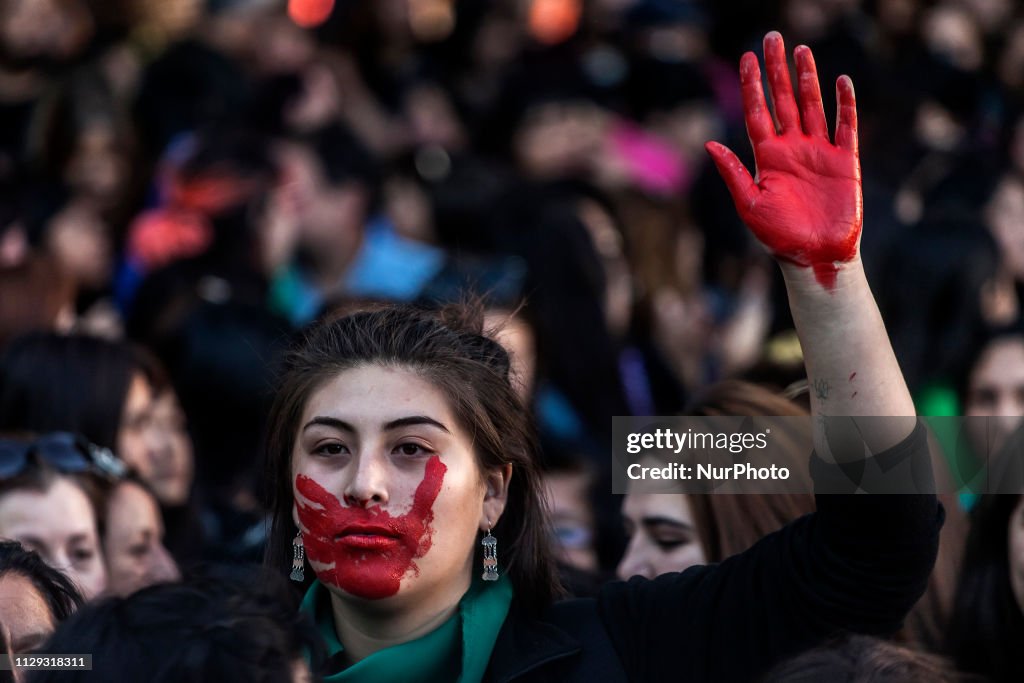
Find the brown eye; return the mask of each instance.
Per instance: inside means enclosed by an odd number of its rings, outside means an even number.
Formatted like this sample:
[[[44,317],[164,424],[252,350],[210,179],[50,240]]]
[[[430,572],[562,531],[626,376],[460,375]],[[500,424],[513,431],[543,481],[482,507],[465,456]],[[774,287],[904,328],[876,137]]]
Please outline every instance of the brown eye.
[[[408,442],[399,445],[396,449],[397,452],[403,456],[412,457],[429,454],[428,450],[416,443]]]
[[[335,456],[348,453],[347,447],[343,444],[335,442],[329,442],[321,445],[314,449],[313,453],[317,455],[328,456]]]

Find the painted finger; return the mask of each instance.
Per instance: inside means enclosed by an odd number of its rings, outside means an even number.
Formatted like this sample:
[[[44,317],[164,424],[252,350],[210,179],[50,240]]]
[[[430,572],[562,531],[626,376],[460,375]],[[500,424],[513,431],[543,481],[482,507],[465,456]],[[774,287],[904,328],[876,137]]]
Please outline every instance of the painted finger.
[[[782,37],[778,32],[774,31],[767,34],[764,39],[765,68],[767,72],[769,89],[779,126],[780,133],[800,132],[801,128],[799,111],[794,95]]]
[[[800,104],[804,132],[809,136],[828,140],[828,130],[824,112],[818,77],[812,52],[807,46],[801,45],[796,48],[794,52],[797,69]]]
[[[725,183],[742,218],[757,200],[760,191],[746,167],[730,149],[714,141],[705,143],[705,149],[709,153]]]
[[[858,153],[858,128],[855,95],[852,81],[849,77],[844,75],[839,78],[836,85],[837,103],[837,119],[835,139],[835,144],[840,147],[856,154]]]
[[[760,70],[757,58],[751,51],[743,55],[740,65],[740,80],[746,127],[752,145],[756,151],[758,144],[774,136],[775,128],[766,103],[762,87]]]

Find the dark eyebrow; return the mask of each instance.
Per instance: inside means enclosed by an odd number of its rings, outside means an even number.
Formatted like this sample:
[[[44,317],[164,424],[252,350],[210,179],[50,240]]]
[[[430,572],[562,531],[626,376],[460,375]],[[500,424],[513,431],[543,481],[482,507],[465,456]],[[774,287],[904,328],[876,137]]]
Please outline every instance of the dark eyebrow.
[[[666,517],[660,516],[656,517],[644,517],[642,520],[643,525],[647,526],[666,525],[680,528],[685,530],[692,531],[693,527],[687,523]]]
[[[346,431],[352,433],[356,432],[355,428],[351,425],[339,419],[325,416],[316,416],[303,426],[302,432],[312,426],[321,425],[335,428],[342,431]]]
[[[445,432],[450,434],[450,430],[443,424],[429,417],[420,415],[401,418],[388,422],[383,425],[383,429],[386,431],[394,430],[403,427],[421,425],[427,425],[435,427]]]
[[[427,425],[435,427],[445,432],[450,434],[450,430],[443,424],[429,417],[420,415],[400,418],[388,422],[383,425],[383,430],[388,431],[397,429],[408,426],[423,425]],[[357,431],[353,426],[337,418],[322,416],[317,416],[312,419],[303,427],[303,431],[314,425],[322,425],[332,427],[339,430],[354,433]]]

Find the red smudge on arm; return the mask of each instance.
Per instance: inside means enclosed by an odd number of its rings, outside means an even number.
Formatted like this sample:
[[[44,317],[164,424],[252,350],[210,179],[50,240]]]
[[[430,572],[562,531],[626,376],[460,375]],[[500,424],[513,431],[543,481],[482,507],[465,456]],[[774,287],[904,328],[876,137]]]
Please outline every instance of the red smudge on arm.
[[[857,374],[857,372],[852,372],[849,377],[849,381],[853,381]]]

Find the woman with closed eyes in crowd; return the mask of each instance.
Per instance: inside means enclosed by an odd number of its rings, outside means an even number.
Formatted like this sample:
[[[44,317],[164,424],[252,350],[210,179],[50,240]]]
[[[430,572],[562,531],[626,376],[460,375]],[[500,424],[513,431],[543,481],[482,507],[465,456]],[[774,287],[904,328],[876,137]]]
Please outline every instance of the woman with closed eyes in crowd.
[[[307,332],[288,358],[269,423],[269,472],[274,485],[273,524],[267,562],[299,580],[313,578],[300,608],[313,616],[328,648],[327,681],[751,681],[782,660],[844,631],[878,635],[892,634],[923,591],[934,559],[943,513],[934,496],[817,496],[817,510],[718,565],[607,584],[596,598],[561,602],[529,418],[509,378],[510,356],[483,334],[481,318],[464,309],[433,313],[407,307],[383,307],[326,320]],[[814,415],[891,416],[864,436],[871,453],[889,458],[927,459],[927,444],[858,259],[862,214],[854,93],[848,77],[837,81],[839,111],[834,143],[829,139],[813,58],[806,46],[795,49],[800,101],[793,94],[781,35],[765,36],[765,58],[779,129],[767,111],[757,57],[746,54],[739,67],[747,124],[757,166],[756,182],[731,152],[715,142],[707,146],[746,224],[781,264],[804,352]],[[815,421],[815,477],[836,474],[820,421]]]
[[[809,494],[730,494],[696,495],[634,491],[624,497],[622,511],[629,543],[616,571],[623,580],[636,575],[653,578],[663,573],[683,570],[696,564],[717,563],[751,546],[763,536],[814,510],[814,498]],[[714,385],[703,392],[687,409],[687,415],[706,416],[776,416],[803,417],[808,415],[803,408],[763,387],[738,380],[729,380]],[[793,483],[805,478],[803,463],[807,454],[798,452],[809,442],[810,433],[805,421],[789,420],[774,426],[773,446],[780,457],[785,456],[789,461],[774,460],[773,464],[788,467]]]

